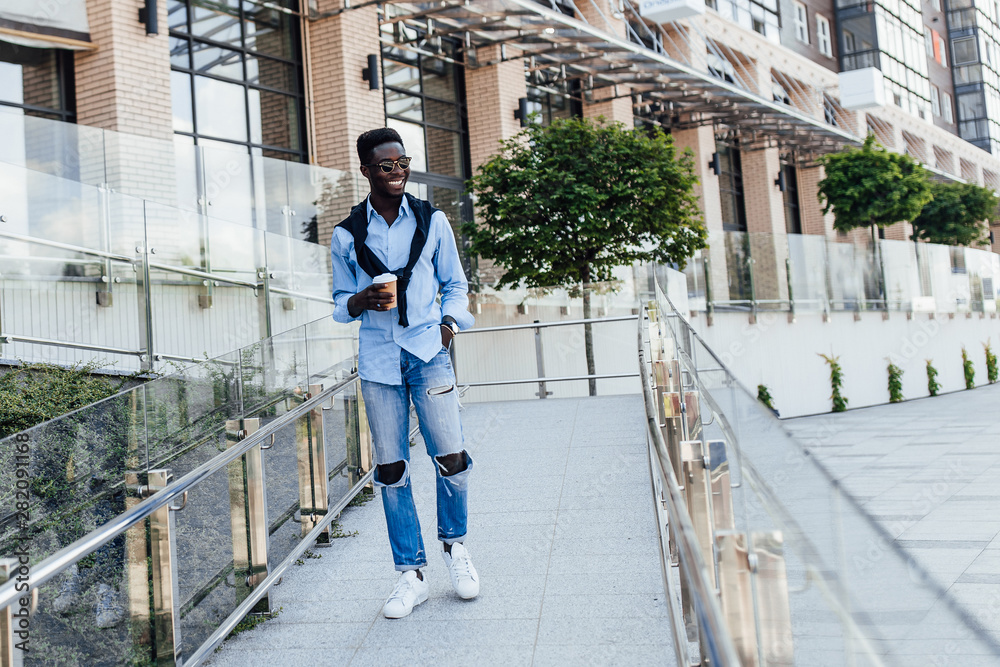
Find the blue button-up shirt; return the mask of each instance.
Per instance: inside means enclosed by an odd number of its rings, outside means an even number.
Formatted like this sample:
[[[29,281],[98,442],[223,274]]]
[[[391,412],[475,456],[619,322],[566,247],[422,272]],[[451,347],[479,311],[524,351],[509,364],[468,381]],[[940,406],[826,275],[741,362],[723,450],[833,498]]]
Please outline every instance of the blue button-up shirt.
[[[348,299],[373,283],[371,278],[358,265],[353,235],[342,227],[335,227],[331,241],[334,311],[333,316],[336,321],[346,323],[360,318],[359,374],[362,379],[389,385],[401,385],[400,354],[402,348],[428,363],[442,348],[440,324],[444,315],[453,316],[460,329],[470,328],[475,321],[468,309],[468,285],[459,257],[453,232],[444,213],[436,210],[431,217],[427,241],[413,270],[407,291],[407,313],[409,327],[401,327],[398,322],[398,310],[394,308],[386,312],[363,310],[359,318],[352,317],[348,310]],[[367,201],[368,236],[365,243],[385,266],[397,271],[406,265],[416,225],[416,219],[404,196],[397,219],[389,226]]]

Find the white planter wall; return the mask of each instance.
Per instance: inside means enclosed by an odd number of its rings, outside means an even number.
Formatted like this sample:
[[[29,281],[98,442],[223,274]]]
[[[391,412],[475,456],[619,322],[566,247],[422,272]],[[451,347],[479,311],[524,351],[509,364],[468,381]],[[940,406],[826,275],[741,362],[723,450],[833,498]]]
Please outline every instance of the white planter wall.
[[[819,354],[838,356],[844,375],[843,395],[849,399],[849,409],[888,403],[887,368],[889,357],[903,370],[903,394],[905,399],[928,397],[925,360],[930,358],[939,372],[937,379],[943,392],[964,390],[961,350],[964,344],[975,367],[977,385],[987,384],[984,342],[991,341],[995,353],[1000,351],[1000,319],[982,318],[976,312],[971,319],[959,313],[952,319],[942,314],[933,319],[926,314],[916,314],[909,320],[904,313],[893,312],[886,321],[879,312],[864,312],[858,322],[850,312],[833,312],[829,322],[823,322],[821,314],[801,314],[790,324],[786,312],[760,313],[756,324],[749,324],[747,313],[717,313],[709,327],[703,312],[691,317],[692,325],[749,390],[755,393],[758,383],[767,385],[782,418],[829,412],[831,408],[829,368]]]

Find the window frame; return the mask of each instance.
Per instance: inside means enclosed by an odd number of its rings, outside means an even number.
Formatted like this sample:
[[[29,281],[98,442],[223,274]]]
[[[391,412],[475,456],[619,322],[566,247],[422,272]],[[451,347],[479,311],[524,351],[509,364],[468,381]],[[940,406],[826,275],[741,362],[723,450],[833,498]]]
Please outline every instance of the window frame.
[[[238,45],[194,34],[193,26],[195,19],[191,0],[177,0],[187,7],[183,28],[169,28],[168,36],[186,43],[188,63],[186,67],[175,63],[172,54],[170,71],[187,75],[191,105],[192,131],[174,129],[174,135],[192,138],[195,145],[200,145],[201,141],[216,142],[245,147],[250,155],[262,154],[269,157],[304,163],[309,162],[304,70],[301,29],[298,21],[288,21],[289,36],[295,46],[292,51],[297,60],[264,53],[248,45],[248,34],[244,25],[255,22],[247,14],[243,4],[233,8],[238,14],[240,37]],[[246,141],[241,141],[205,133],[198,127],[197,77],[242,87],[246,115]],[[289,118],[289,130],[297,135],[298,149],[264,143],[262,135],[260,142],[254,141],[251,91],[275,94],[290,98],[295,104],[295,118]],[[242,77],[237,79],[196,69],[194,59],[196,45],[238,53]],[[251,82],[248,65],[252,60],[258,62],[258,78],[260,63],[271,61],[293,68],[295,90],[282,89]],[[261,117],[261,133],[265,126]]]
[[[824,16],[817,13],[816,18],[817,47],[821,54],[829,58],[833,58],[832,43],[832,34],[830,21]]]
[[[941,91],[941,103],[942,115],[945,121],[950,124],[954,122],[953,100],[951,95],[947,92]]]
[[[793,23],[796,39],[805,44],[810,44],[809,38],[808,13],[806,5],[798,0],[793,0]]]

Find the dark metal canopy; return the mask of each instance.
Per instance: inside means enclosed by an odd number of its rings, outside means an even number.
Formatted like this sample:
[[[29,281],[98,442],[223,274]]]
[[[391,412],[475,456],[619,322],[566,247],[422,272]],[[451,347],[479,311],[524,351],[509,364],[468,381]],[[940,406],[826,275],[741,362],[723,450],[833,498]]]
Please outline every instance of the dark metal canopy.
[[[824,120],[811,116],[790,105],[761,97],[742,81],[738,74],[714,76],[709,65],[682,62],[668,54],[666,45],[676,47],[678,41],[689,43],[692,27],[678,22],[661,26],[643,20],[627,0],[622,0],[621,15],[625,18],[629,37],[617,37],[604,28],[573,17],[583,14],[567,0],[545,6],[533,0],[440,0],[436,2],[383,1],[382,23],[409,26],[409,43],[392,40],[393,45],[417,49],[433,48],[435,39],[445,36],[464,40],[466,56],[465,66],[473,69],[509,60],[527,59],[529,70],[546,73],[551,82],[569,81],[584,99],[596,101],[631,96],[635,115],[662,126],[680,129],[710,124],[722,130],[736,131],[747,148],[773,146],[797,155],[800,160],[839,149],[845,145],[860,143],[860,138]],[[708,44],[708,58],[726,59],[725,49],[702,37],[700,44]],[[834,109],[826,117],[835,121],[843,112],[828,95],[827,102]],[[498,44],[489,58],[481,49]],[[593,13],[603,16],[595,3]]]

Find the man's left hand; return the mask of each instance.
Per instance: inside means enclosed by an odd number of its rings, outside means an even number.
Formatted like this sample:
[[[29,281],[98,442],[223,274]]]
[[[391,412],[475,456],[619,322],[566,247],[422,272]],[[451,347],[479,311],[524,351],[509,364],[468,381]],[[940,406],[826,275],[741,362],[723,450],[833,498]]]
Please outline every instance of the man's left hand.
[[[440,325],[442,345],[445,349],[450,349],[450,346],[454,338],[454,334],[450,327],[444,324]]]

